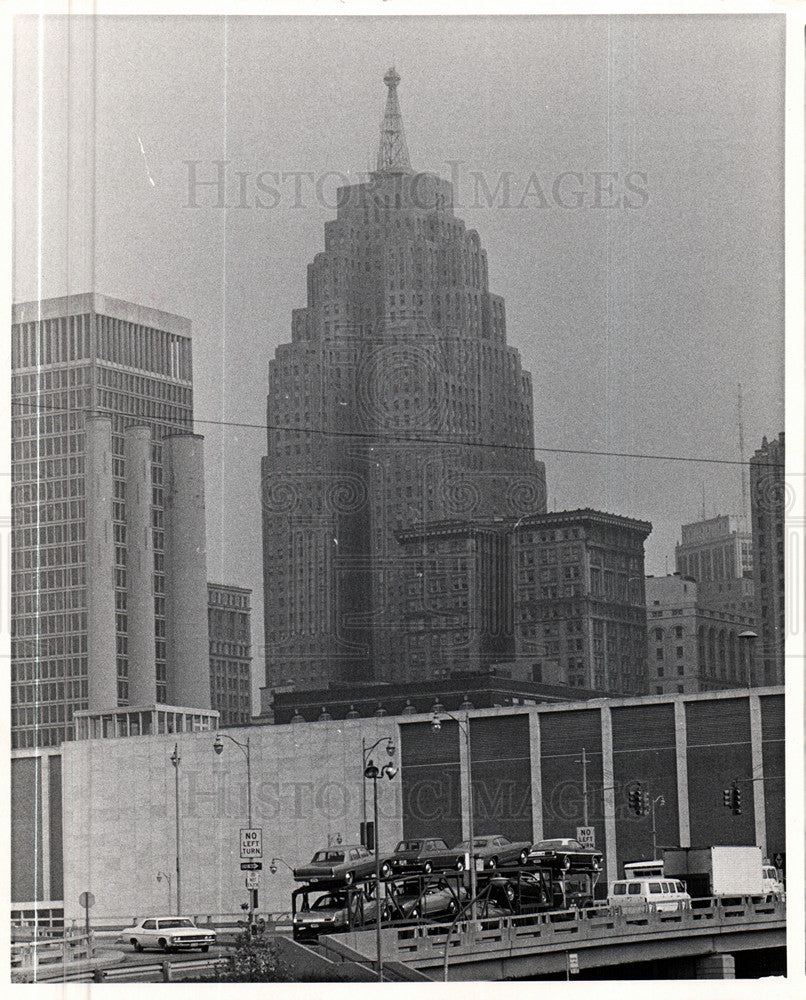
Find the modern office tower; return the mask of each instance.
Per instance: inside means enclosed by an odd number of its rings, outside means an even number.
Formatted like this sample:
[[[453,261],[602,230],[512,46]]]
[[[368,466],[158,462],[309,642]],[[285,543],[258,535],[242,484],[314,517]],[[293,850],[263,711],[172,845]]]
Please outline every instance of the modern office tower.
[[[72,738],[75,711],[102,712],[119,706],[177,702],[209,710],[209,660],[203,532],[204,510],[201,439],[192,434],[192,383],[190,322],[184,318],[92,293],[14,305],[12,320],[12,748],[47,747]],[[169,623],[179,621],[183,634],[172,637]],[[166,615],[166,603],[178,611]],[[173,641],[174,657],[165,648]]]
[[[698,597],[701,606],[717,611],[740,615],[749,621],[755,613],[753,574],[752,533],[741,529],[740,519],[726,514],[682,526],[682,541],[675,546],[676,571],[681,575],[696,580]]]
[[[548,513],[524,518],[515,526],[513,547],[515,648],[518,663],[531,663],[533,680],[548,684],[568,684],[611,694],[637,695],[648,692],[646,665],[646,615],[644,585],[644,543],[651,530],[651,523],[588,509]]]
[[[785,451],[784,432],[780,432],[777,439],[763,439],[762,444],[750,460],[751,513],[754,551],[754,574],[759,640],[754,644],[753,663],[753,683],[764,685],[784,683],[785,596],[784,521],[787,503],[786,485],[784,480]]]
[[[251,718],[251,590],[222,584],[208,583],[208,624],[210,671],[211,707],[219,712],[220,725],[232,726],[248,724]]]
[[[376,169],[367,181],[340,189],[336,218],[325,224],[325,247],[308,267],[307,305],[293,312],[292,342],[278,347],[269,372],[267,455],[263,462],[263,529],[267,690],[292,682],[302,688],[321,687],[329,681],[394,680],[401,669],[398,637],[405,622],[405,555],[394,534],[417,522],[537,513],[545,510],[545,467],[534,459],[531,379],[521,366],[518,350],[507,345],[503,299],[488,290],[486,255],[478,235],[453,214],[451,183],[434,175],[415,172],[410,165],[397,99],[398,75],[391,69],[384,79],[388,92]]]
[[[708,583],[702,584],[690,577],[676,573],[662,577],[646,577],[649,690],[651,694],[691,693],[739,687],[748,685],[752,650],[748,634],[752,632],[755,620],[753,614],[741,608],[732,611],[723,606],[714,607],[711,602],[714,591]]]

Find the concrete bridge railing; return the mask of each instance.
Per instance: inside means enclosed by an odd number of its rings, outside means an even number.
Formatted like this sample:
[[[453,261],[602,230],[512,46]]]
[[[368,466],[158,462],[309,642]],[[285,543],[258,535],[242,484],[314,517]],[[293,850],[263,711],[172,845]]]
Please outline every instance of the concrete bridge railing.
[[[651,910],[635,912],[600,906],[584,909],[465,921],[458,923],[448,943],[450,963],[482,961],[487,958],[592,948],[627,946],[639,942],[648,943],[654,939],[684,938],[782,926],[785,919],[785,904],[780,900],[766,900],[750,897],[697,900],[690,910],[670,912]],[[444,961],[448,927],[442,924],[383,929],[385,957],[407,962],[421,969]],[[345,942],[365,954],[374,953],[374,935],[372,931],[360,931],[341,936]]]

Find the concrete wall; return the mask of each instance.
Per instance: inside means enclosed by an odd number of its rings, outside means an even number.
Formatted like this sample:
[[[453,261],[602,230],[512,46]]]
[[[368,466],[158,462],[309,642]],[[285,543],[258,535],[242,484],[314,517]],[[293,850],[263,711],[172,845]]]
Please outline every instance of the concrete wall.
[[[111,421],[109,417],[88,417],[85,422],[85,473],[87,616],[87,649],[88,707],[93,710],[103,710],[117,704],[117,661],[115,602],[115,547],[112,518],[113,491]]]
[[[234,913],[247,898],[240,863],[240,829],[246,826],[246,765],[243,753],[228,740],[220,757],[213,750],[213,733],[75,742],[63,745],[64,801],[65,917],[79,918],[78,895],[87,889],[96,895],[95,917],[166,911],[167,884],[156,880],[157,872],[175,873],[175,785],[170,756],[177,743],[180,755],[180,805],[182,910],[194,914]],[[263,828],[263,864],[259,902],[261,910],[289,910],[293,878],[282,863],[274,876],[267,870],[273,855],[293,866],[305,863],[337,833],[346,842],[358,843],[362,812],[362,735],[369,744],[388,733],[400,747],[395,721],[372,719],[226,730],[241,742],[250,739],[254,825]],[[401,783],[399,778],[378,785],[381,844],[394,846],[401,833]],[[367,783],[368,812],[372,817],[372,787]]]
[[[154,556],[152,499],[151,428],[147,426],[132,426],[125,430],[125,444],[127,549],[128,678],[128,703],[132,705],[149,705],[157,702],[155,651]]]
[[[769,763],[771,779],[779,777],[783,751],[783,696],[780,688],[693,695],[472,710],[470,720],[476,834],[503,833],[514,839],[572,836],[583,822],[581,750],[587,757],[588,822],[606,859],[606,879],[621,877],[623,861],[648,859],[652,853],[651,819],[629,811],[627,794],[635,782],[666,803],[657,810],[658,844],[759,844],[766,855],[785,850],[782,795],[773,801],[760,790]],[[235,913],[246,898],[239,853],[239,829],[247,824],[245,755],[227,740],[221,756],[215,756],[210,732],[70,743],[63,746],[65,891],[65,916],[79,918],[77,898],[84,889],[96,894],[96,917],[165,911],[167,884],[155,881],[158,870],[174,874],[175,775],[169,759],[176,742],[180,752],[180,810],[183,913]],[[398,777],[378,783],[381,849],[390,851],[398,838],[430,834],[454,844],[468,833],[467,746],[457,725],[444,719],[441,731],[432,731],[430,714],[230,729],[236,740],[250,739],[254,824],[264,830],[260,910],[288,911],[294,882],[284,864],[271,876],[268,866],[273,855],[294,866],[308,861],[331,837],[357,843],[363,812],[362,744],[390,735],[397,748]],[[735,779],[743,782],[743,815],[735,816],[722,805],[722,789]],[[372,819],[372,785],[367,783],[367,818]],[[388,760],[382,745],[375,761]]]

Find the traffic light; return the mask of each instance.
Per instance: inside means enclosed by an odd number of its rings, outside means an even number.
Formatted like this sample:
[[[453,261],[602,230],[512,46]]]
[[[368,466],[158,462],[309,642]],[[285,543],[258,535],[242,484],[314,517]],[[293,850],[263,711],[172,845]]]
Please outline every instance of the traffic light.
[[[650,798],[650,793],[645,791],[641,793],[640,812],[641,815],[648,815],[651,809]]]
[[[723,789],[723,806],[730,809],[734,815],[739,815],[742,813],[741,802],[741,790],[735,780],[729,788]]]
[[[642,798],[641,785],[639,784],[629,791],[628,798],[628,802],[630,811],[637,815],[642,815]]]

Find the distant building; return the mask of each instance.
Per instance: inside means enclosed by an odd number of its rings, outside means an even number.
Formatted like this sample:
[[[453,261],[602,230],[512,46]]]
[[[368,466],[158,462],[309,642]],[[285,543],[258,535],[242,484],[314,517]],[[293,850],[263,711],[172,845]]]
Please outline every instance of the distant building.
[[[258,721],[265,723],[282,724],[348,719],[405,716],[417,713],[431,712],[435,704],[452,713],[482,708],[501,708],[517,705],[534,705],[554,702],[559,703],[596,697],[597,692],[536,683],[531,680],[513,677],[507,664],[481,672],[456,673],[436,679],[362,685],[333,684],[328,688],[316,691],[304,690],[275,692],[269,713]]]
[[[676,571],[697,581],[700,604],[714,610],[720,610],[741,615],[751,622],[755,614],[755,604],[753,578],[753,552],[752,533],[741,529],[739,519],[729,515],[723,515],[682,526],[682,541],[675,547]]]
[[[646,653],[646,614],[644,592],[644,543],[652,529],[650,523],[588,509],[582,509],[524,517],[514,527],[514,614],[516,658],[519,664],[530,662],[532,679],[551,684],[568,684],[610,694],[639,695],[647,692]]]
[[[499,518],[429,523],[396,534],[406,551],[407,618],[400,630],[400,676],[434,678],[460,671],[478,671],[500,666],[512,677],[548,685],[584,688],[597,693],[640,694],[646,691],[644,579],[644,541],[652,529],[649,523],[587,509],[524,516],[516,520]]]
[[[251,718],[251,590],[222,584],[208,583],[208,628],[210,651],[211,706],[220,713],[220,725],[226,726],[247,724]]]
[[[515,653],[513,627],[513,586],[511,556],[511,523],[453,521],[428,524],[399,532],[396,537],[405,551],[406,619],[400,634],[402,672],[408,680],[447,677],[452,673],[486,671],[492,664],[512,659]]]
[[[715,609],[700,595],[700,584],[690,577],[674,574],[663,577],[647,577],[646,583],[649,690],[652,694],[694,693],[748,685],[751,650],[749,640],[740,636],[751,629],[754,622],[752,615]]]
[[[102,712],[128,705],[168,704],[209,710],[202,438],[193,434],[191,337],[188,319],[101,295],[91,293],[14,305],[12,312],[12,557],[11,748],[51,747],[74,737],[73,719],[75,712]]]
[[[754,682],[759,684],[784,683],[784,644],[785,630],[784,611],[785,589],[784,564],[784,519],[786,504],[784,473],[785,454],[784,433],[780,432],[777,439],[768,441],[766,437],[750,461],[751,512],[754,552],[754,574],[757,616],[760,637],[754,652]]]

